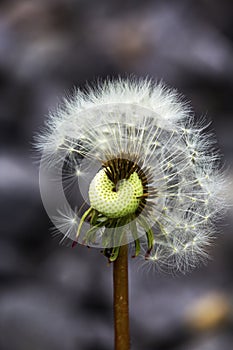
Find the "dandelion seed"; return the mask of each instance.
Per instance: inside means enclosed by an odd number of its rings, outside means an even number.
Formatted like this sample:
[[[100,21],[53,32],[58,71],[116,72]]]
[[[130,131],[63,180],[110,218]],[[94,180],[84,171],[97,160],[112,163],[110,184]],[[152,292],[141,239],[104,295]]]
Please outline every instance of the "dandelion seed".
[[[42,152],[41,171],[41,193],[46,210],[56,226],[67,238],[86,245],[104,248],[104,253],[112,262],[117,258],[120,246],[127,243],[135,244],[135,257],[143,250],[148,263],[152,263],[161,268],[183,271],[198,265],[206,259],[208,248],[215,231],[213,221],[219,218],[224,207],[222,194],[224,183],[220,168],[220,158],[211,136],[205,135],[203,124],[195,125],[193,116],[187,104],[182,102],[176,91],[167,89],[161,84],[154,84],[148,80],[131,81],[120,79],[114,82],[108,81],[85,94],[80,91],[49,117],[46,130],[38,136],[37,147]],[[72,210],[72,204],[68,202],[64,187],[70,179],[69,191],[74,190],[77,194],[74,205],[79,211]],[[77,181],[73,181],[71,174],[65,180],[64,164],[68,164],[74,177]],[[69,208],[65,213],[61,214],[63,207]]]

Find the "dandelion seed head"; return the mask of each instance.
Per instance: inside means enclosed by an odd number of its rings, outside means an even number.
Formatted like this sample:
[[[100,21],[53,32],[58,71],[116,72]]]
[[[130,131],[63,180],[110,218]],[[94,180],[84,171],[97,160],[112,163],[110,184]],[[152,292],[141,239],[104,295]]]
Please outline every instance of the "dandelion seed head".
[[[206,134],[204,122],[195,123],[190,107],[176,91],[165,87],[162,83],[156,84],[149,80],[119,79],[115,81],[107,81],[84,93],[78,90],[72,98],[65,100],[56,111],[50,114],[45,129],[37,138],[37,148],[42,152],[41,173],[41,188],[42,198],[47,211],[56,226],[67,238],[89,246],[102,247],[111,251],[110,259],[115,259],[118,246],[124,243],[135,244],[135,250],[138,255],[138,246],[144,253],[144,264],[153,264],[159,269],[165,270],[186,271],[206,261],[210,244],[215,233],[214,221],[221,218],[224,207],[224,190],[225,182],[220,165],[221,159],[212,135]],[[67,187],[71,193],[77,192],[74,205],[80,209],[76,211],[72,209],[72,204],[68,202]],[[63,206],[71,208],[62,214]],[[42,179],[46,175],[50,186]],[[52,214],[54,206],[56,210],[56,215]]]
[[[132,214],[136,211],[138,207],[140,202],[140,198],[143,194],[143,187],[141,181],[136,172],[130,175],[129,180],[121,180],[115,185],[108,177],[104,170],[100,170],[96,175],[92,181],[89,188],[89,193],[90,203],[92,207],[100,212],[106,216],[106,217],[115,218],[123,217],[127,215]]]

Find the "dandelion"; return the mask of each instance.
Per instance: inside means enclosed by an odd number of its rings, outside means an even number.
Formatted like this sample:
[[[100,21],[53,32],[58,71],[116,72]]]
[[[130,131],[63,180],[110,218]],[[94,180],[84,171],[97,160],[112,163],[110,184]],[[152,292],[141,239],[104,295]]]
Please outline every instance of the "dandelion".
[[[105,256],[112,262],[119,263],[123,247],[129,245],[134,247],[133,257],[144,254],[145,263],[167,270],[185,271],[205,261],[208,256],[208,251],[215,232],[214,221],[220,218],[223,205],[222,195],[223,181],[220,169],[220,156],[211,135],[204,134],[205,126],[203,122],[195,123],[189,105],[185,103],[175,90],[168,89],[161,83],[155,84],[148,80],[120,80],[108,81],[86,92],[77,91],[72,99],[68,99],[55,111],[49,117],[45,130],[38,137],[37,146],[42,153],[41,168],[41,192],[43,201],[50,218],[67,239],[90,246],[102,247]],[[75,210],[69,196],[73,196]]]

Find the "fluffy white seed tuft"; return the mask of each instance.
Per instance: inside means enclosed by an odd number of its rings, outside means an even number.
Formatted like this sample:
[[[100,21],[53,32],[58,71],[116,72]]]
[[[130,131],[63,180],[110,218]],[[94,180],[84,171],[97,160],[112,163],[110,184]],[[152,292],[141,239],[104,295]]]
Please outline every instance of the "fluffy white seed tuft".
[[[198,265],[207,259],[209,246],[213,239],[215,231],[213,221],[222,217],[221,213],[224,207],[224,178],[220,169],[220,157],[212,137],[204,133],[205,128],[202,124],[196,125],[187,103],[182,102],[180,97],[175,90],[167,89],[162,83],[156,84],[148,80],[125,80],[119,79],[115,81],[107,81],[84,93],[78,90],[70,100],[65,100],[62,106],[49,116],[45,129],[37,139],[37,148],[47,155],[50,166],[55,166],[55,155],[61,151],[69,161],[75,163],[74,177],[81,177],[85,170],[79,168],[79,160],[106,162],[111,157],[119,157],[123,154],[138,161],[140,168],[149,173],[148,188],[148,197],[144,208],[149,208],[145,215],[146,219],[154,234],[154,247],[146,257],[146,263],[154,265],[167,270],[185,271]],[[57,227],[65,229],[67,237],[74,238],[70,232],[74,226],[77,231],[77,224],[76,217],[61,214],[60,219],[56,218]],[[135,224],[139,232],[143,230],[140,215]],[[111,212],[111,208],[106,208],[105,203],[100,202],[104,209],[103,214]],[[86,165],[85,172],[85,180],[91,182],[94,176],[88,178]],[[91,200],[99,203],[97,198]]]

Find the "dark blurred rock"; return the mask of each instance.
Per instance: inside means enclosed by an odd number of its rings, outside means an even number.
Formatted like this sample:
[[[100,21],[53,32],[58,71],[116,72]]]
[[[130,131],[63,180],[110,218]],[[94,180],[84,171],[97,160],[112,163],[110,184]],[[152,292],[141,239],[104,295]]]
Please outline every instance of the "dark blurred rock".
[[[21,240],[30,234],[30,238],[37,234],[38,224],[41,223],[38,211],[40,200],[38,181],[38,175],[35,168],[32,167],[32,159],[27,159],[22,152],[15,152],[12,154],[9,153],[0,155],[0,166],[1,170],[0,175],[0,190],[1,194],[0,199],[1,235],[9,237],[13,237]]]
[[[209,333],[199,338],[194,339],[183,346],[182,346],[176,349],[179,350],[188,350],[186,349],[193,350],[220,350],[218,349],[231,350],[232,348],[232,344],[233,338],[231,332],[219,331],[221,332],[216,332],[211,334]]]
[[[6,280],[10,280],[16,278],[21,278],[29,275],[33,272],[33,268],[29,261],[20,251],[18,246],[12,244],[12,241],[1,239],[0,240],[0,279]]]
[[[101,314],[104,312],[111,315],[111,302],[112,298],[111,293],[112,268],[107,266],[107,259],[101,255],[98,250],[85,247],[79,247],[78,245],[76,249],[61,247],[56,251],[51,253],[44,262],[40,264],[39,273],[47,283],[52,283],[70,298],[74,298],[74,308],[78,305],[83,308],[83,311],[92,313]],[[95,306],[98,310],[94,310]]]
[[[38,285],[26,285],[22,287],[17,286],[0,296],[0,306],[1,310],[0,321],[0,347],[5,350],[22,349],[73,349],[72,344],[75,335],[72,320],[69,318],[64,298],[58,295],[58,293],[54,294],[52,290]]]
[[[1,311],[0,316],[0,348],[6,350],[45,349],[43,350],[61,349],[74,350],[88,348],[88,344],[96,343],[109,345],[105,348],[109,348],[111,341],[111,325],[107,326],[106,321],[101,320],[101,316],[91,319],[81,314],[74,315],[72,311],[72,300],[68,298],[55,288],[34,282],[33,284],[15,285],[10,289],[6,290],[4,294],[0,294],[0,307]]]

